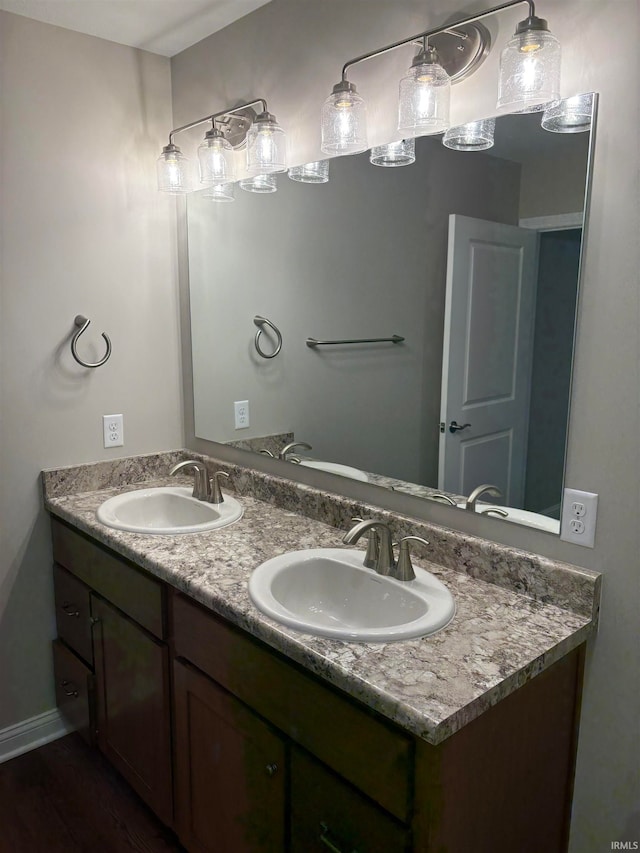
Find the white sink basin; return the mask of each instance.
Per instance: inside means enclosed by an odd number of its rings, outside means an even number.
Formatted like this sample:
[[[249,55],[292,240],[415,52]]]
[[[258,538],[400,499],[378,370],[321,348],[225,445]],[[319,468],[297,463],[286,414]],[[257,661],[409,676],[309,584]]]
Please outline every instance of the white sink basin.
[[[320,460],[303,460],[299,464],[303,466],[321,470],[364,482],[368,482],[369,479],[366,473],[356,468],[338,463],[328,462]]]
[[[159,487],[131,491],[108,499],[97,510],[98,521],[112,528],[131,532],[153,534],[176,534],[205,532],[229,525],[242,518],[243,508],[237,500],[227,495],[221,505],[214,505],[192,498],[192,489],[188,487]]]
[[[265,562],[254,571],[249,582],[249,596],[259,610],[277,621],[306,633],[337,639],[365,642],[383,642],[419,637],[434,633],[447,625],[454,616],[455,605],[451,594],[441,582],[427,571],[414,567],[416,579],[406,583],[382,576],[363,566],[364,551],[337,549],[311,549],[286,553]]]

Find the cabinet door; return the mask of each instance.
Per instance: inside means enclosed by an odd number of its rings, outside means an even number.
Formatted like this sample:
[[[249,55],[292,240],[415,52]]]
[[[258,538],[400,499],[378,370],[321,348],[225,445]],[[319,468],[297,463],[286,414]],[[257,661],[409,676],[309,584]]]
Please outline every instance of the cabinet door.
[[[91,667],[93,663],[93,655],[90,616],[90,590],[74,576],[58,565],[54,563],[54,588],[58,636]]]
[[[91,745],[95,745],[94,676],[90,669],[78,658],[61,641],[57,640],[53,642],[53,649],[56,702],[61,714],[70,725]]]
[[[175,660],[174,667],[176,789],[176,821],[179,838],[191,853],[281,853],[285,848],[285,746],[282,738],[233,696],[191,667]]]
[[[172,825],[172,793],[168,651],[165,646],[106,602],[91,594],[96,682],[98,745],[101,750],[164,823]]]
[[[350,785],[303,752],[294,748],[291,757],[291,853],[404,853],[410,849],[410,833],[407,827],[397,821]]]

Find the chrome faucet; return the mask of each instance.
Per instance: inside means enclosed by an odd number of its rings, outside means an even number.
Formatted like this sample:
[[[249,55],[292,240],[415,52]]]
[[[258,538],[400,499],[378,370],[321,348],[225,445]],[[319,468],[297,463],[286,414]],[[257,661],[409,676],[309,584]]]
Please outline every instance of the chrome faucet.
[[[475,488],[471,493],[465,503],[464,509],[472,512],[476,512],[476,501],[484,494],[494,497],[499,498],[503,497],[502,493],[496,486],[489,484],[484,484]]]
[[[169,475],[173,476],[179,472],[186,469],[192,469],[194,473],[194,486],[192,496],[198,500],[205,501],[208,499],[209,491],[208,473],[205,465],[199,461],[193,460],[186,460],[177,464],[170,470]]]
[[[294,448],[300,448],[304,450],[312,450],[312,446],[305,442],[291,442],[283,447],[278,456],[279,459],[299,463],[300,459],[293,455],[289,455]]]
[[[445,494],[439,493],[433,493],[426,495],[429,499],[448,504],[452,506],[456,507],[457,505],[456,501],[449,496]]]
[[[373,567],[378,574],[395,576],[394,573],[396,566],[393,550],[391,532],[389,526],[380,520],[373,519],[358,522],[345,534],[342,541],[347,545],[355,544],[365,532],[373,530],[379,537],[379,546],[377,558]]]

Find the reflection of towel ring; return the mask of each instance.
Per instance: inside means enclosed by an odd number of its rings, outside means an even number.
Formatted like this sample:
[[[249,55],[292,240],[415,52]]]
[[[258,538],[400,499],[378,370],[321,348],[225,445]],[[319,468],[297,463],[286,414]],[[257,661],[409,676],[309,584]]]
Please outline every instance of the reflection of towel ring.
[[[255,337],[255,347],[259,355],[266,359],[271,359],[278,355],[282,348],[282,336],[279,330],[271,321],[266,318],[256,315],[253,321],[258,328]],[[275,334],[277,339],[277,344],[275,350],[270,354],[265,353],[261,348],[259,342],[261,334],[264,332],[264,326],[265,324],[271,328]]]
[[[106,343],[107,347],[105,356],[99,361],[94,363],[89,363],[82,360],[78,355],[76,346],[79,338],[86,331],[91,321],[81,315],[77,315],[74,320],[74,324],[80,328],[75,334],[71,342],[71,351],[74,358],[81,366],[88,368],[96,368],[104,364],[109,358],[111,354],[111,342],[107,334],[103,332],[102,335]]]

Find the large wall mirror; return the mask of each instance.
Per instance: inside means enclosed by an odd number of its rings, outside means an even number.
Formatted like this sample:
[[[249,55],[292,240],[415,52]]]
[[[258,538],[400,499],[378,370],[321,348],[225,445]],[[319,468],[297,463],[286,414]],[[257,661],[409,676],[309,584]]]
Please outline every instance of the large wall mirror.
[[[494,147],[484,151],[449,150],[438,136],[416,139],[415,162],[399,169],[372,166],[369,153],[330,160],[328,183],[299,183],[279,174],[276,193],[236,191],[234,203],[214,203],[205,189],[188,199],[188,234],[196,437],[274,453],[290,440],[307,443],[312,449],[296,448],[292,464],[309,464],[379,485],[458,505],[480,484],[493,484],[503,496],[483,495],[475,509],[558,533],[563,483],[579,273],[593,132],[553,133],[541,129],[540,113],[500,116],[496,121]],[[258,330],[263,353],[271,356],[280,341],[269,326],[253,324],[256,317],[268,318],[282,335],[282,347],[274,358],[261,357],[254,343]],[[236,428],[236,403],[248,401],[249,427]],[[307,345],[309,340],[371,342]]]

